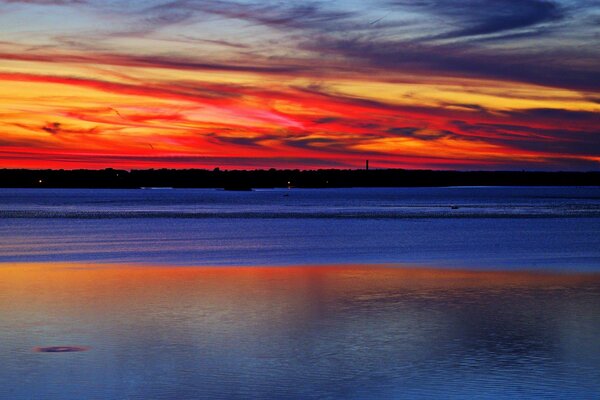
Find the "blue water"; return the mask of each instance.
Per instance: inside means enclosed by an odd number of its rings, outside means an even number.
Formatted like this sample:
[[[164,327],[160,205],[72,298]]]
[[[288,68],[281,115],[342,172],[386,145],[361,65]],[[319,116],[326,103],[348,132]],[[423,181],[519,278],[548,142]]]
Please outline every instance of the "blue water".
[[[600,188],[479,188],[276,190],[233,192],[214,190],[0,190],[0,400],[159,399],[597,399],[600,388]],[[82,349],[78,352],[39,352],[40,348]],[[327,264],[368,266],[326,268]],[[238,269],[232,266],[265,266]]]
[[[0,262],[49,261],[136,263],[171,265],[297,265],[337,263],[391,263],[473,268],[595,271],[600,269],[600,188],[549,188],[482,187],[474,188],[320,189],[266,190],[250,192],[230,192],[215,190],[0,190]]]

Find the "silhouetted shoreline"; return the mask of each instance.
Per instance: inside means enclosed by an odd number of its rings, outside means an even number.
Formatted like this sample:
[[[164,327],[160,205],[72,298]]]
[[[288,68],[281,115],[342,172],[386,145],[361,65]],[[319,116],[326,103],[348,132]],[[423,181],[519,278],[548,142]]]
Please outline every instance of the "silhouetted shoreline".
[[[253,188],[283,188],[287,187],[310,188],[371,187],[433,187],[456,186],[600,186],[600,172],[547,172],[483,171],[448,171],[392,169],[358,170],[323,169],[319,170],[240,170],[172,169],[126,170],[109,169],[99,170],[50,170],[0,169],[0,187],[7,188],[157,188],[161,187],[184,188],[222,188],[230,190],[249,190]]]

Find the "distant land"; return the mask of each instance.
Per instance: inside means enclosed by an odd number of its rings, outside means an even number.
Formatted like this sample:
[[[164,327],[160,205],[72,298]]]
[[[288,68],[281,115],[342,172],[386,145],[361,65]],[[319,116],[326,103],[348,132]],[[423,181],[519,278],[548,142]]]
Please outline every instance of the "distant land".
[[[348,170],[332,169],[308,170],[240,170],[172,169],[120,170],[110,168],[101,170],[50,170],[0,169],[0,187],[5,188],[154,188],[161,187],[184,188],[222,188],[232,190],[249,190],[253,188],[284,188],[288,187],[309,188],[372,187],[433,187],[456,186],[600,186],[600,172],[563,172],[465,171],[413,170],[395,169]]]

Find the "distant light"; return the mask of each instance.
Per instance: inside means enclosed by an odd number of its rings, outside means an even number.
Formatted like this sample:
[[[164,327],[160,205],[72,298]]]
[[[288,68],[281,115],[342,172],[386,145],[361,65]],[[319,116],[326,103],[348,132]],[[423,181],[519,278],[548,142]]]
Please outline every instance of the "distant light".
[[[289,185],[292,183],[289,181],[286,183]]]
[[[40,179],[38,182],[38,183],[42,183],[44,181]]]

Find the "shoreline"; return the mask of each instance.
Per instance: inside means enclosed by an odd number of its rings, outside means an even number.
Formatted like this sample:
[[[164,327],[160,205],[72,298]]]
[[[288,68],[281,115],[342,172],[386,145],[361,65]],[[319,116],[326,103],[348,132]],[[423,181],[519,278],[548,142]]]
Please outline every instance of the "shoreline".
[[[84,188],[88,189],[111,188],[127,188],[131,189],[148,188],[220,188],[232,191],[245,191],[262,188],[340,188],[363,187],[453,187],[502,186],[600,186],[600,171],[551,171],[474,171],[438,170],[372,169],[325,169],[313,170],[269,169],[247,170],[165,169],[133,170],[118,170],[110,168],[101,170],[42,170],[20,169],[0,169],[0,188]]]

